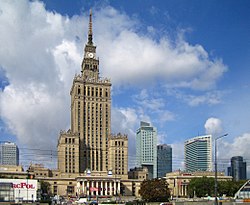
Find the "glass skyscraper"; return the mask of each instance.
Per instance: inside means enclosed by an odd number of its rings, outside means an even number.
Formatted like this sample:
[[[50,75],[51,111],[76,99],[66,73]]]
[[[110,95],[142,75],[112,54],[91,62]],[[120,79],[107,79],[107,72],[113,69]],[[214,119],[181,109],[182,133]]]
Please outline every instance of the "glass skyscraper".
[[[19,150],[16,144],[14,143],[8,142],[4,142],[0,144],[0,164],[3,165],[14,165],[18,166],[19,164]]]
[[[140,127],[137,131],[136,136],[136,154],[137,166],[140,167],[147,167],[149,179],[156,178],[157,178],[157,132],[156,128],[150,125],[150,123],[144,122],[140,122]]]
[[[172,172],[172,147],[170,145],[164,144],[159,144],[161,145],[157,145],[157,177],[165,177],[166,175],[166,173],[168,173]]]
[[[246,162],[243,161],[243,157],[241,156],[235,156],[231,158],[231,167],[228,167],[228,175],[233,177],[233,180],[237,181],[242,180],[248,179],[247,178],[246,173],[247,173],[246,169],[247,165],[246,167]]]
[[[210,135],[204,135],[206,136],[201,136],[195,137],[186,141],[185,144],[184,150],[186,171],[192,172],[197,171],[212,171],[212,136]]]

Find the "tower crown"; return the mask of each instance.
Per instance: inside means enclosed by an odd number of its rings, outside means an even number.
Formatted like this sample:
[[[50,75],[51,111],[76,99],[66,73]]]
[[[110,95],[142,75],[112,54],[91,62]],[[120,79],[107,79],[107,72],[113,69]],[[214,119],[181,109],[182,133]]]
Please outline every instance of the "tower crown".
[[[92,79],[98,80],[99,78],[99,61],[97,57],[96,56],[96,46],[94,46],[93,41],[92,21],[92,11],[90,10],[89,20],[88,37],[88,41],[86,45],[85,46],[83,59],[82,64],[82,69],[83,77],[86,79]]]

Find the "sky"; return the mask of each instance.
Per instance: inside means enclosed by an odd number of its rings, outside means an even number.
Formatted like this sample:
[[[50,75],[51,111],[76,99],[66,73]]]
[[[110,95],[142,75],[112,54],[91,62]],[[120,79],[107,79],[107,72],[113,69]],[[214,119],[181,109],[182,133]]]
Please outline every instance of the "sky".
[[[158,130],[158,144],[170,144],[173,149],[173,170],[184,169],[184,142],[193,137],[210,134],[215,138],[228,132],[228,136],[218,140],[218,169],[222,171],[227,169],[231,157],[241,155],[248,164],[248,172],[250,172],[250,108],[250,20],[250,2],[246,0],[212,0],[208,1],[192,0],[108,0],[104,1],[70,0],[37,1],[19,0],[0,0],[0,141],[11,141],[17,144],[20,150],[20,162],[24,167],[31,163],[41,163],[52,168],[57,168],[56,158],[57,142],[61,130],[68,130],[70,126],[70,89],[75,75],[80,73],[84,47],[87,41],[89,11],[92,9],[93,17],[93,39],[100,62],[100,76],[110,78],[112,83],[112,133],[119,133],[127,134],[129,139],[129,167],[135,166],[135,134],[140,125],[140,121],[150,122]]]

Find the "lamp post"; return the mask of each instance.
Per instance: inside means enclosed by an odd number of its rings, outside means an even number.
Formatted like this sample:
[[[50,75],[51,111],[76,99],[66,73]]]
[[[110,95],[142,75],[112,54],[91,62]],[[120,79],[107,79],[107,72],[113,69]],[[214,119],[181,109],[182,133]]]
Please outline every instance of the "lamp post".
[[[218,188],[217,173],[217,140],[224,137],[228,135],[229,134],[225,134],[223,135],[218,137],[214,139],[215,145],[215,158],[214,162],[215,168],[215,188],[214,186],[215,190],[215,205],[218,205],[217,192]]]

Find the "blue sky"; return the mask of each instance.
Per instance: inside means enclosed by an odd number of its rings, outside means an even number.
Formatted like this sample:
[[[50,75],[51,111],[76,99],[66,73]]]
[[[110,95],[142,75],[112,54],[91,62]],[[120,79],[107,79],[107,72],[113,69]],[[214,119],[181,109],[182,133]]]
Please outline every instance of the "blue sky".
[[[249,123],[250,111],[250,79],[250,3],[246,0],[234,1],[226,0],[218,1],[180,0],[134,1],[130,0],[104,1],[64,1],[60,0],[46,1],[9,1],[1,0],[0,10],[0,141],[8,140],[16,142],[21,149],[21,164],[44,162],[55,168],[55,151],[60,130],[67,130],[70,126],[70,97],[69,92],[74,75],[80,73],[80,68],[84,46],[87,40],[88,16],[91,7],[93,12],[93,23],[94,41],[100,61],[100,72],[101,76],[110,78],[113,84],[112,91],[112,133],[128,133],[130,154],[129,158],[131,167],[135,161],[135,132],[141,120],[149,122],[158,129],[158,142],[172,144],[174,169],[183,169],[183,161],[184,141],[197,135],[212,134],[216,137],[228,132],[227,137],[220,140],[218,152],[218,163],[222,171],[227,168],[231,156],[242,155],[250,165],[250,127]],[[34,146],[37,150],[34,154]]]

